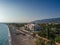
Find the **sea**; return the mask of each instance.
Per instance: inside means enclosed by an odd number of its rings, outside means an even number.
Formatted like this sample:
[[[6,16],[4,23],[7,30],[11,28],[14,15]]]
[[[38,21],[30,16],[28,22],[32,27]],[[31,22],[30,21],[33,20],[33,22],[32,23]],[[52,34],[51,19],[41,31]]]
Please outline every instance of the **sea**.
[[[0,24],[0,45],[11,45],[10,42],[11,41],[9,29],[7,25],[8,24]]]

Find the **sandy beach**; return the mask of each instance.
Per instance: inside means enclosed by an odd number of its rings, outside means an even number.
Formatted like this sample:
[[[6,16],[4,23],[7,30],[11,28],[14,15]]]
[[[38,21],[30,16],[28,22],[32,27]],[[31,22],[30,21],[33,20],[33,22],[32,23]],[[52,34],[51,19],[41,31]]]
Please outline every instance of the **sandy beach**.
[[[30,39],[30,36],[27,36],[22,34],[16,35],[17,34],[13,32],[15,31],[11,28],[10,28],[11,40],[12,38],[11,44],[14,45],[35,45],[33,39]],[[20,32],[19,31],[19,33],[20,33]]]

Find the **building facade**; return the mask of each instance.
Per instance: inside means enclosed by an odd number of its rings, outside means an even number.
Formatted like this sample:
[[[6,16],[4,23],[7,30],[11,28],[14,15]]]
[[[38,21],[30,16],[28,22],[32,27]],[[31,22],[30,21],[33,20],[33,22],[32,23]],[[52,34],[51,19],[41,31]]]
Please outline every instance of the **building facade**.
[[[40,26],[37,24],[27,24],[26,26],[25,24],[25,29],[28,30],[30,30],[32,32],[39,32],[40,30]]]

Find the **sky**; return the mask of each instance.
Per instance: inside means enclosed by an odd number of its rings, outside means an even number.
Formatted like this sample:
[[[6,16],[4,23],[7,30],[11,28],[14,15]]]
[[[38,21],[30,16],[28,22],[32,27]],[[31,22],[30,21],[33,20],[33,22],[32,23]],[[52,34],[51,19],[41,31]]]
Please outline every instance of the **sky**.
[[[30,22],[36,20],[46,19],[51,18],[55,18],[60,17],[60,0],[0,0],[0,22],[20,22],[18,23],[23,22]]]

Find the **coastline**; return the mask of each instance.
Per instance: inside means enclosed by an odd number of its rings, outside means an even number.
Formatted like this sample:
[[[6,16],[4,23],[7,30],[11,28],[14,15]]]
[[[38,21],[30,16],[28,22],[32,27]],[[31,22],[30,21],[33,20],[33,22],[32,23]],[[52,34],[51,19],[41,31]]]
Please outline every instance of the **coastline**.
[[[9,26],[7,24],[8,28],[8,35],[9,41],[9,45],[11,45],[11,34],[9,30]]]
[[[11,25],[8,25],[10,34],[10,36],[9,36],[11,41],[10,42],[11,45],[20,45],[18,39],[17,41],[16,35],[12,32],[14,32],[12,27],[9,26]]]

